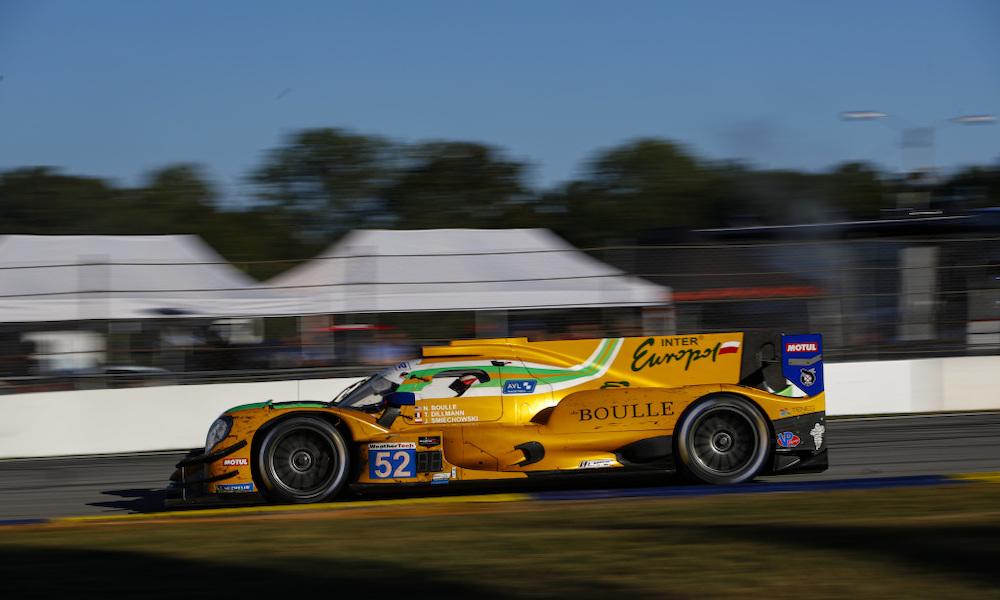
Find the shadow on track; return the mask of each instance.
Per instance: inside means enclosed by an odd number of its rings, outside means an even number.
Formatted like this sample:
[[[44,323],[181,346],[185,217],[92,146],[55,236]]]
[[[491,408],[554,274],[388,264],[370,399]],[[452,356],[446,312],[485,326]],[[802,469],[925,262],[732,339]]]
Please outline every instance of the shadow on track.
[[[131,513],[147,513],[160,512],[164,510],[164,501],[166,497],[166,489],[158,489],[139,488],[135,489],[118,490],[102,492],[103,495],[116,497],[121,499],[89,503],[88,506],[117,509]]]
[[[592,492],[616,495],[616,490],[674,487],[688,487],[678,477],[662,472],[654,472],[596,474],[586,478],[575,476],[552,476],[513,480],[451,482],[447,485],[419,484],[399,484],[390,486],[377,484],[354,485],[331,502],[336,503],[358,503],[362,505],[368,500],[388,500],[422,498],[444,498],[458,496],[478,496],[511,493],[538,494],[563,492],[567,494]],[[266,506],[271,504],[259,493],[236,494],[225,497],[217,496],[203,499],[202,503],[164,507],[162,499],[166,497],[166,491],[148,490],[123,490],[104,492],[106,494],[126,496],[143,491],[142,498],[125,502],[92,503],[93,506],[120,508],[137,512],[183,511],[213,508],[252,506]]]

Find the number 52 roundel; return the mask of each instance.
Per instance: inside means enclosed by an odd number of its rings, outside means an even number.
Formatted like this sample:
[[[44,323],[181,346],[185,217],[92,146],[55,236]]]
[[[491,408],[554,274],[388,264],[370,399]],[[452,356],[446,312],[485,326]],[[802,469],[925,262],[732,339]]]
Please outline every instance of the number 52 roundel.
[[[376,443],[368,445],[369,469],[369,476],[371,480],[382,479],[415,478],[416,474],[415,462],[416,454],[416,443]]]

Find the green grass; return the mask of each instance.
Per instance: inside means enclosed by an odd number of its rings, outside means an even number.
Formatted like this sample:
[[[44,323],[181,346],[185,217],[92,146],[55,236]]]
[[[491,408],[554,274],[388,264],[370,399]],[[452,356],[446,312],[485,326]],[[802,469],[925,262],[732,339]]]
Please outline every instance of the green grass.
[[[71,597],[130,595],[143,598],[301,596],[320,593],[331,597],[464,598],[758,598],[1000,598],[1000,485],[986,483],[913,489],[564,502],[555,503],[467,504],[365,508],[202,521],[185,517],[164,521],[25,526],[0,529],[0,586],[4,598],[20,598],[30,594]]]

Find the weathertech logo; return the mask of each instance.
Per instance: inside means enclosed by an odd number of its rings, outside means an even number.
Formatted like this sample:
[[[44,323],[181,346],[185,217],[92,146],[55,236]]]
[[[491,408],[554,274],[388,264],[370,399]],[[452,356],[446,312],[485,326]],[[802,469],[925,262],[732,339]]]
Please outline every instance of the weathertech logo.
[[[793,353],[818,352],[818,344],[814,342],[808,343],[787,343],[785,346],[785,353]]]

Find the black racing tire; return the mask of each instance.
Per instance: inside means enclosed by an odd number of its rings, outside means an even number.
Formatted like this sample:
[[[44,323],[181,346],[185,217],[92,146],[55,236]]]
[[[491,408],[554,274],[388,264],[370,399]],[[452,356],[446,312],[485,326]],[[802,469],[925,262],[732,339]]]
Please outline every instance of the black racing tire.
[[[259,478],[259,490],[270,500],[285,503],[311,503],[331,500],[338,494],[347,480],[350,467],[350,455],[347,444],[339,431],[327,421],[312,417],[295,417],[279,423],[266,432],[259,447],[256,472]]]
[[[707,396],[689,409],[675,433],[675,441],[679,468],[684,476],[696,482],[711,484],[734,484],[752,480],[764,468],[770,453],[770,429],[766,418],[754,404],[739,396],[728,394]]]

